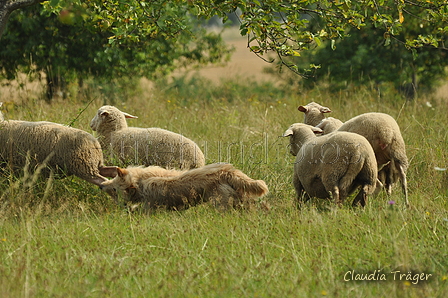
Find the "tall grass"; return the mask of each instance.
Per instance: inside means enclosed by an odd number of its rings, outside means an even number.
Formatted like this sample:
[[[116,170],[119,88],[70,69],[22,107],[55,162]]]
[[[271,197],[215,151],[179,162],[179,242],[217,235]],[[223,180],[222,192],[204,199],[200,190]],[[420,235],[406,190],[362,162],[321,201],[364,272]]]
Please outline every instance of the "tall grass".
[[[435,168],[447,168],[448,140],[446,125],[447,103],[431,96],[407,103],[392,94],[379,96],[376,91],[367,87],[331,93],[323,87],[308,91],[252,82],[227,81],[218,86],[198,78],[180,78],[167,82],[157,82],[151,90],[127,92],[134,95],[114,102],[120,109],[140,117],[129,121],[129,125],[145,127],[157,126],[181,133],[197,142],[202,148],[209,162],[231,162],[253,178],[266,180],[271,193],[251,210],[236,210],[221,212],[206,204],[181,212],[158,211],[152,214],[132,213],[122,206],[117,206],[100,190],[75,177],[45,180],[39,179],[25,186],[27,179],[11,176],[5,171],[0,178],[0,297],[305,297],[446,297],[448,293],[448,173]],[[365,209],[351,209],[349,202],[344,207],[335,207],[331,202],[313,200],[301,210],[296,210],[292,185],[293,157],[288,154],[288,140],[279,137],[293,122],[302,122],[303,116],[296,107],[314,100],[333,109],[332,116],[345,120],[362,112],[376,111],[389,113],[396,118],[402,130],[410,163],[408,177],[411,208],[404,208],[404,199],[398,186],[389,198],[383,193],[369,201]],[[6,119],[45,120],[68,124],[77,117],[74,126],[90,132],[89,122],[100,105],[111,103],[109,99],[97,94],[83,93],[81,97],[49,104],[29,98],[19,105],[7,105]],[[354,279],[357,274],[374,274],[378,280],[383,273],[387,281],[352,281],[352,271]],[[415,280],[416,274],[430,274],[427,281]]]

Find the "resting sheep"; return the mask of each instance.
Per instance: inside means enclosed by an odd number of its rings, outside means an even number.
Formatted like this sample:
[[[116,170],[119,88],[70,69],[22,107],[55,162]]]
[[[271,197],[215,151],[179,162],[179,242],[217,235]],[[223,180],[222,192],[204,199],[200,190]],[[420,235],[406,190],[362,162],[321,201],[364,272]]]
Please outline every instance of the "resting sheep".
[[[353,193],[360,185],[361,189],[353,201],[353,206],[359,204],[365,207],[367,196],[375,191],[377,180],[377,167],[373,150],[368,141],[363,137],[357,134],[346,132],[336,132],[329,135],[317,137],[315,133],[323,131],[312,126],[301,123],[295,123],[288,128],[282,136],[290,137],[290,153],[296,157],[293,182],[296,192],[299,205],[302,201],[303,193],[307,193],[308,197],[330,198],[330,194],[336,203],[342,203],[348,195]]]
[[[321,120],[325,119],[324,113],[328,113],[332,111],[328,107],[324,107],[317,103],[313,102],[311,102],[304,106],[300,106],[299,105],[298,110],[304,113],[305,113],[304,119],[304,123],[310,125],[315,126],[321,122]]]
[[[359,115],[343,123],[336,119],[324,119],[317,127],[322,129],[326,134],[336,130],[356,133],[365,137],[371,144],[375,153],[378,168],[381,169],[378,174],[378,178],[384,185],[387,192],[390,196],[391,192],[392,184],[399,180],[401,181],[402,190],[404,194],[406,205],[409,205],[407,189],[407,184],[406,173],[408,166],[408,161],[405,148],[405,144],[398,125],[394,118],[387,114],[371,112]]]
[[[81,130],[50,122],[34,122],[11,120],[6,121],[2,120],[0,124],[0,167],[7,167],[16,172],[21,170],[29,163],[29,168],[34,168],[42,164],[46,164],[46,168],[41,172],[46,177],[52,171],[57,174],[69,176],[74,175],[82,179],[99,186],[108,179],[101,175],[109,175],[110,167],[103,167],[103,155],[99,142],[90,134]]]
[[[103,149],[112,156],[118,156],[123,164],[154,165],[165,167],[177,167],[183,169],[187,169],[200,167],[205,164],[205,159],[203,154],[199,147],[191,140],[179,134],[159,128],[146,128],[128,127],[126,118],[137,118],[137,117],[120,111],[119,109],[113,106],[106,105],[99,109],[90,124],[91,128],[98,133],[98,139]]]

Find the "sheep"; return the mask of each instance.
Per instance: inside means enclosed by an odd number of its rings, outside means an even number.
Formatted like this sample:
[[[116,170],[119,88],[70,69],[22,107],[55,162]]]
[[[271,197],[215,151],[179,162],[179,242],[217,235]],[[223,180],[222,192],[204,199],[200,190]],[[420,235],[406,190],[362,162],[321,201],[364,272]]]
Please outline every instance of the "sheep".
[[[339,129],[343,124],[344,123],[340,120],[336,118],[332,117],[328,117],[324,119],[318,124],[314,127],[320,128],[323,132],[324,135],[332,132]]]
[[[133,203],[142,203],[148,209],[164,208],[170,210],[182,210],[213,199],[225,206],[231,204],[235,207],[250,202],[249,199],[262,196],[269,192],[264,180],[253,180],[230,164],[216,163],[194,169],[181,171],[165,169],[157,166],[141,167],[129,167],[125,169],[117,168],[117,177],[102,184],[102,189],[111,192],[116,191],[124,193],[126,199]]]
[[[406,206],[409,206],[406,172],[408,167],[408,161],[405,148],[405,144],[398,125],[394,118],[389,115],[384,113],[371,112],[359,115],[343,123],[336,119],[333,120],[328,118],[323,120],[316,126],[322,129],[326,133],[330,133],[335,130],[351,132],[359,134],[365,137],[370,143],[374,150],[379,170],[378,178],[384,184],[387,194],[390,195],[392,186],[397,180],[401,181],[402,190],[405,197]]]
[[[310,125],[315,126],[320,123],[321,120],[325,119],[324,113],[329,113],[332,111],[327,107],[321,106],[320,104],[313,102],[311,102],[304,106],[300,106],[299,105],[298,110],[304,113],[305,113],[304,119],[304,123]]]
[[[74,175],[84,180],[99,186],[108,179],[103,176],[112,177],[113,172],[113,167],[105,167],[103,164],[103,156],[100,144],[92,135],[82,130],[64,126],[60,124],[49,122],[33,122],[13,120],[2,120],[0,124],[0,166],[4,168],[8,167],[14,172],[21,170],[27,165],[32,168],[45,163],[46,167],[42,172],[43,176],[48,176],[51,171],[60,176],[67,176]]]
[[[149,166],[154,165],[165,167],[177,167],[181,169],[187,169],[200,167],[205,164],[205,160],[204,155],[195,142],[179,134],[159,128],[146,128],[128,127],[126,118],[138,118],[123,112],[113,106],[107,105],[98,109],[97,113],[90,122],[91,129],[97,132],[99,141],[103,149],[108,150],[108,154],[118,156],[121,161],[125,164],[133,164]]]
[[[321,129],[302,123],[295,123],[288,128],[282,136],[290,138],[290,153],[296,157],[293,180],[299,206],[302,202],[304,191],[309,197],[326,198],[332,197],[336,203],[343,203],[346,197],[361,185],[361,189],[353,201],[352,206],[360,205],[365,207],[367,196],[375,192],[377,181],[377,166],[373,149],[367,140],[358,134],[346,132],[337,132],[324,136],[317,137],[314,133],[322,133]]]

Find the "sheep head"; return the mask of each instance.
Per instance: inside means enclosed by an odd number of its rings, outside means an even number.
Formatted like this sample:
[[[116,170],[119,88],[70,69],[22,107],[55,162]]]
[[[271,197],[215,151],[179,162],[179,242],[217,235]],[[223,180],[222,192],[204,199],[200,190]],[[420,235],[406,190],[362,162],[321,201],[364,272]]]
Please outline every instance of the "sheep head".
[[[297,155],[302,145],[310,139],[316,137],[315,134],[324,133],[321,129],[313,126],[301,123],[292,124],[284,133],[283,137],[290,137],[290,152],[293,156]]]
[[[299,105],[298,110],[304,113],[305,113],[304,123],[309,125],[316,126],[319,122],[325,118],[324,114],[326,113],[330,113],[332,111],[327,107],[321,106],[320,104],[313,102],[311,102],[304,106],[300,106]]]

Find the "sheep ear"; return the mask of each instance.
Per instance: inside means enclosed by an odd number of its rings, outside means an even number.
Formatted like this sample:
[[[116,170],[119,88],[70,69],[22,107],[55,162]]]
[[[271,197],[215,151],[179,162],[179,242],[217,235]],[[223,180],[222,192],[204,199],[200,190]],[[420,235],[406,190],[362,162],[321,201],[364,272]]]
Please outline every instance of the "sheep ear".
[[[329,113],[332,111],[327,107],[321,107],[320,110],[321,113]]]
[[[121,112],[124,114],[125,118],[139,118],[136,116],[134,116],[124,112]]]
[[[291,129],[287,129],[289,130],[286,130],[282,136],[285,137],[289,137],[293,135],[293,130]]]
[[[117,173],[120,178],[122,178],[126,175],[128,174],[128,170],[119,168],[118,166],[117,169]]]
[[[102,111],[100,115],[103,116],[108,116],[110,113],[107,111],[103,111],[103,113]]]
[[[314,134],[318,135],[323,134],[323,130],[317,127],[312,127],[312,130]]]
[[[299,105],[298,110],[305,113],[307,112],[307,108],[304,106],[300,106]]]
[[[100,175],[101,175],[105,177],[113,178],[117,176],[117,171],[118,167],[114,166],[106,166],[99,168]]]

